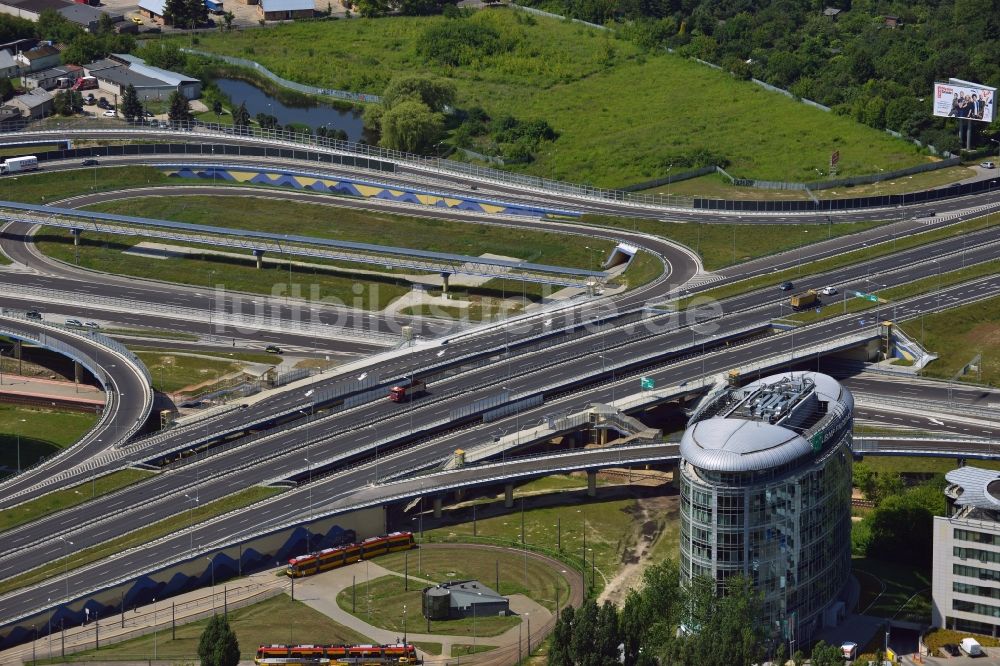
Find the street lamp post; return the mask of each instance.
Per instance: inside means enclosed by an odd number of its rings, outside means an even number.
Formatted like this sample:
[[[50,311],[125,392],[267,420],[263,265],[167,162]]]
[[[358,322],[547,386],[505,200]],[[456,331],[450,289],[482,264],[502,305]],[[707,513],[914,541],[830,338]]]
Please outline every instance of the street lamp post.
[[[211,568],[212,594],[211,592],[213,612],[214,613],[215,609],[215,605],[214,588],[215,584],[214,573],[214,560],[210,557],[205,557],[206,560],[210,562]]]
[[[407,608],[404,603],[402,611],[403,633],[403,644],[405,645],[407,644],[406,621],[406,616]]]
[[[312,499],[311,470],[311,460],[308,458],[304,458],[308,466],[308,491],[309,511],[308,516],[311,523],[313,510]],[[310,529],[308,526],[306,530],[307,544],[307,552],[311,552],[310,547]]]
[[[68,556],[68,546],[74,545],[74,542],[70,541],[64,537],[60,536],[58,538],[64,542],[64,560],[65,568],[64,573],[66,594],[67,602],[69,598],[68,563],[69,565]]]
[[[190,550],[194,552],[193,537],[194,533],[193,526],[194,525],[193,518],[193,508],[198,502],[197,497],[192,497],[186,493],[182,495],[189,500],[189,524],[190,546]]]

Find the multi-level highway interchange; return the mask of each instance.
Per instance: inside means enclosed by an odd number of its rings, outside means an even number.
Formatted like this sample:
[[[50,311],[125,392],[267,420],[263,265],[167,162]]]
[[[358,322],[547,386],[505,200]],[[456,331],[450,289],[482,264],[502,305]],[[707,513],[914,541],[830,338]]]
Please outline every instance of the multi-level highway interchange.
[[[871,292],[999,258],[995,227],[954,236],[812,276],[808,263],[987,215],[1000,209],[1000,190],[924,203],[817,213],[741,214],[742,223],[898,220],[887,225],[731,267],[706,280],[697,257],[687,249],[644,233],[585,227],[570,221],[407,206],[406,213],[598,236],[633,246],[662,259],[666,269],[656,281],[612,296],[583,297],[488,325],[460,328],[442,320],[389,317],[318,304],[218,294],[195,288],[87,272],[42,257],[26,239],[45,217],[72,219],[72,212],[3,206],[2,252],[33,271],[1,273],[2,332],[68,354],[98,377],[110,400],[97,426],[73,448],[0,484],[0,510],[131,464],[159,471],[144,481],[5,532],[0,543],[0,580],[63,557],[68,539],[80,550],[181,512],[254,485],[292,482],[292,489],[253,507],[183,529],[149,544],[0,596],[3,646],[30,640],[32,628],[52,616],[76,618],[89,599],[111,609],[131,581],[193,563],[203,583],[207,557],[219,560],[212,576],[235,573],[222,566],[242,544],[308,524],[323,534],[331,516],[370,506],[403,505],[465,486],[496,484],[562,471],[642,464],[675,465],[677,446],[648,438],[611,448],[557,450],[527,458],[517,449],[587,425],[588,406],[613,404],[632,414],[659,403],[686,398],[692,403],[730,369],[749,375],[788,365],[817,366],[826,354],[880,338],[882,321],[902,321],[1000,294],[1000,276],[988,276],[852,315],[838,316],[781,332],[771,322],[789,313],[786,295],[771,286],[676,314],[667,303],[717,286],[791,267],[801,267],[796,289],[836,285],[843,291]],[[339,370],[285,386],[244,410],[237,405],[151,436],[133,436],[150,415],[152,395],[148,373],[129,352],[98,335],[75,332],[17,315],[43,302],[46,315],[103,318],[129,324],[240,339],[249,328],[255,341],[357,355]],[[258,164],[273,169],[292,168],[329,176],[350,176],[452,196],[467,195],[541,209],[728,224],[736,215],[640,202],[599,193],[545,188],[441,172],[400,159],[391,173],[306,162],[289,157]],[[985,408],[996,396],[915,382],[909,397],[931,403],[950,400],[952,410],[977,415],[960,427],[911,416],[914,427],[954,434],[954,441],[926,443],[917,438],[865,443],[895,452],[991,458],[995,452],[974,437],[989,438],[995,419]],[[205,184],[97,194],[75,198],[63,206],[76,207],[110,199],[149,195],[217,194],[315,200],[315,195],[286,190],[216,187]],[[133,156],[102,158],[102,165],[182,163],[209,167],[220,162],[209,156]],[[412,378],[428,381],[429,395],[402,405],[385,400],[387,388]],[[898,382],[866,374],[844,380],[859,396],[893,394]],[[893,408],[861,400],[857,416],[874,421],[892,419]],[[221,148],[267,141],[205,133],[197,139]],[[466,466],[441,471],[456,449],[475,452]],[[171,131],[131,131],[136,140],[177,139]],[[338,198],[338,205],[387,209],[384,202]],[[46,171],[76,168],[76,158],[44,164]],[[401,325],[412,325],[416,342],[400,345]],[[226,164],[254,165],[262,159],[229,155]],[[639,376],[653,378],[656,390],[639,392]],[[51,138],[44,132],[22,132],[24,140]],[[178,306],[199,316],[177,316]],[[308,327],[296,324],[308,312]]]

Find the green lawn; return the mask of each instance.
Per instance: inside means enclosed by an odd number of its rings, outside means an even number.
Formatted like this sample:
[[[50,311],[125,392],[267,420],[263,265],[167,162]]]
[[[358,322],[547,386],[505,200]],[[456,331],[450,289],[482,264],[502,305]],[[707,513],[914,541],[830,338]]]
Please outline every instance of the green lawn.
[[[171,393],[206,382],[213,382],[228,374],[239,371],[242,366],[237,362],[222,361],[207,356],[191,355],[163,350],[157,351],[140,351],[135,354],[144,362],[152,377],[154,389],[164,392]]]
[[[273,365],[280,363],[280,358],[273,354],[249,352],[228,352],[221,348],[217,351],[195,352],[183,352],[215,358],[221,358],[230,359],[235,362],[241,361],[243,362]],[[167,350],[131,344],[127,347],[134,352],[149,352],[169,355],[180,353],[178,350]]]
[[[27,468],[43,457],[51,455],[77,441],[95,425],[98,416],[93,410],[84,412],[54,409],[47,409],[0,404],[0,467],[13,471],[18,468],[18,454],[21,469]]]
[[[594,215],[583,215],[581,222],[598,226],[636,230],[678,242],[695,251],[701,257],[705,270],[712,271],[760,257],[815,243],[826,239],[863,231],[882,224],[882,222],[866,222],[838,223],[830,225],[812,224],[734,224],[683,223],[655,220]]]
[[[943,474],[957,468],[956,458],[940,457],[877,456],[873,455],[865,455],[863,460],[864,464],[877,473],[922,474]],[[976,460],[970,463],[977,467],[1000,470],[1000,461],[986,460]]]
[[[407,561],[411,575],[436,582],[451,580],[476,579],[503,595],[522,594],[531,598],[551,611],[555,612],[557,591],[561,607],[568,597],[569,587],[565,580],[548,566],[530,557],[526,558],[515,550],[497,551],[469,548],[442,548],[436,547],[421,550],[387,555],[374,560],[380,565],[393,571],[404,572]],[[359,584],[358,596],[359,612],[361,608],[362,589]],[[421,588],[423,584],[415,584],[411,580],[410,589]],[[496,581],[499,566],[499,588]],[[444,630],[436,633],[449,633]]]
[[[0,594],[43,581],[68,569],[74,569],[146,543],[206,520],[254,503],[279,493],[284,489],[255,486],[214,501],[199,506],[187,512],[182,506],[174,516],[164,519],[133,532],[110,540],[100,545],[80,550],[66,557],[55,560],[0,582]]]
[[[141,242],[157,240],[95,233],[84,234],[79,247],[74,247],[68,230],[50,230],[37,235],[36,242],[40,250],[47,255],[75,265],[78,255],[80,267],[122,275],[136,276],[204,287],[221,284],[228,290],[269,295],[280,297],[287,295],[290,277],[293,296],[366,308],[381,309],[410,290],[407,282],[389,275],[365,275],[366,288],[359,295],[353,290],[358,283],[352,273],[293,265],[290,273],[287,264],[266,265],[261,271],[255,268],[254,260],[248,251],[245,261],[209,254],[192,254],[164,259],[152,259],[124,252]]]
[[[468,21],[492,25],[512,47],[505,52],[476,57],[471,65],[447,67],[430,63],[417,52],[417,41],[426,28],[454,20],[442,17],[400,17],[329,22],[307,22],[199,36],[199,49],[248,58],[291,80],[326,87],[379,93],[397,72],[422,73],[451,79],[458,88],[458,107],[481,106],[492,116],[508,115],[548,121],[560,135],[523,170],[543,176],[615,187],[664,175],[669,167],[703,150],[724,156],[733,175],[770,179],[804,180],[817,178],[814,168],[824,168],[832,151],[840,149],[842,175],[909,166],[925,160],[913,146],[841,116],[820,111],[671,54],[642,54],[633,43],[575,23],[532,17],[501,7],[478,13]],[[315,67],[316,62],[336,63],[336,67]],[[715,105],[705,100],[726,100]]]
[[[170,340],[193,341],[197,341],[199,337],[193,334],[177,331],[173,331],[154,329],[137,329],[109,327],[102,330],[104,334],[114,337],[118,336],[127,337],[157,338]],[[132,348],[131,344],[127,345]]]
[[[583,236],[561,234],[527,229],[423,218],[344,208],[336,206],[259,198],[216,196],[186,196],[179,198],[154,197],[108,202],[86,208],[90,210],[281,234],[293,234],[341,241],[371,243],[437,252],[448,252],[476,256],[487,253],[513,257],[537,263],[584,268],[593,264],[593,247],[604,257],[615,246],[612,242],[589,239]]]
[[[6,183],[0,182],[0,195],[11,201],[30,203],[45,203],[95,191],[105,191],[154,185],[172,184],[176,182],[153,167],[139,166],[128,167],[106,167],[74,171],[52,172],[42,172],[5,179]]]
[[[139,481],[154,474],[145,470],[125,469],[87,481],[76,486],[46,494],[34,500],[0,512],[0,532],[37,519],[49,514],[75,506],[96,497],[116,491],[126,486]]]
[[[246,198],[194,196],[181,199],[153,197],[112,202],[91,208],[100,211],[278,233],[293,233],[354,242],[370,242],[432,251],[479,255],[488,253],[514,257],[533,262],[576,267],[593,266],[597,255],[606,256],[614,243],[579,236],[533,230],[392,215],[304,203],[261,199],[248,206]],[[80,246],[73,246],[67,230],[48,230],[35,237],[43,252],[61,260],[102,271],[185,283],[200,286],[223,283],[231,290],[280,295],[288,280],[287,264],[267,264],[258,272],[249,253],[244,260],[205,253],[151,260],[123,252],[147,239],[84,233]],[[380,309],[408,291],[409,284],[402,276],[382,272],[357,276],[346,269],[382,270],[382,266],[330,264],[292,267],[292,283],[300,286],[302,296]],[[494,305],[479,304],[478,299],[522,295],[534,300],[542,295],[543,289],[513,280],[494,280],[475,288],[456,287],[452,293],[477,301],[468,311],[444,307],[439,314],[446,317],[469,316],[476,321],[494,313]],[[650,254],[642,252],[622,277],[632,288],[656,278],[662,270],[662,263]],[[358,279],[371,284],[359,296],[355,290]],[[431,309],[417,308],[411,314],[431,314]]]
[[[396,576],[386,576],[367,581],[362,581],[356,584],[356,605],[353,615],[376,627],[403,633],[404,606],[406,607],[407,629],[414,632],[428,633],[427,622],[421,615],[422,584],[412,581],[408,591],[404,591],[404,579]],[[496,636],[517,625],[521,620],[519,616],[490,616],[431,622],[429,633],[442,635],[481,636]],[[352,609],[352,589],[348,588],[338,593],[337,602],[340,608],[350,613]]]
[[[579,566],[586,545],[588,584],[593,573],[590,563],[593,556],[596,567],[596,590],[602,589],[605,581],[610,579],[621,565],[622,556],[626,550],[634,546],[637,524],[634,512],[637,503],[634,499],[614,500],[589,500],[581,492],[566,505],[537,508],[532,508],[530,499],[525,501],[524,521],[526,542],[529,546],[551,551],[556,550],[561,528],[561,554]],[[520,501],[507,513],[487,518],[487,510],[479,510],[475,538],[470,510],[465,512],[465,523],[425,531],[425,538],[436,541],[478,541],[516,547],[520,545],[521,526]]]
[[[920,374],[933,377],[949,379],[963,366],[971,361],[975,355],[982,354],[981,377],[974,372],[968,373],[963,379],[997,385],[1000,381],[1000,303],[1000,298],[992,298],[906,322],[902,327],[910,336],[923,341],[925,348],[939,354],[939,358],[924,368]]]
[[[252,660],[259,645],[276,644],[371,644],[372,640],[336,622],[299,601],[293,601],[284,593],[269,599],[228,613],[229,624],[237,635],[242,660]],[[176,639],[172,639],[169,628],[160,630],[156,637],[156,650],[158,659],[173,660],[198,660],[197,647],[207,619],[177,626]],[[154,635],[149,635],[103,647],[98,651],[89,651],[73,654],[73,661],[147,661],[153,656]]]

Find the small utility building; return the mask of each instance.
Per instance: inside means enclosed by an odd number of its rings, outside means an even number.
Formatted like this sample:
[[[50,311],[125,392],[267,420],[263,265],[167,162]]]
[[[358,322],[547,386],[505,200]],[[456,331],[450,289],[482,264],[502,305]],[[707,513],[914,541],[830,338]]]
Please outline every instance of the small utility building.
[[[315,13],[315,0],[259,0],[258,12],[265,21],[277,21],[301,18],[312,18]]]
[[[441,620],[500,615],[510,615],[509,600],[475,580],[465,580],[463,581],[449,581],[435,586],[424,588],[422,596],[423,615],[430,620]]]

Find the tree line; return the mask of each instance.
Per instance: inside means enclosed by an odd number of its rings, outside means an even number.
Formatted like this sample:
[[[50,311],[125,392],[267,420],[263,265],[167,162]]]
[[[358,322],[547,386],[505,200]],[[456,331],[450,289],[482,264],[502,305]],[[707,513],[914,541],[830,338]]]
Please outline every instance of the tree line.
[[[578,610],[568,606],[560,611],[552,636],[548,659],[550,666],[743,666],[764,662],[767,657],[783,664],[787,657],[786,645],[780,638],[769,637],[760,623],[762,599],[749,579],[737,576],[727,579],[725,593],[720,594],[715,581],[705,576],[682,586],[679,568],[675,560],[665,560],[644,571],[642,589],[630,591],[621,609],[607,601],[600,607],[591,597]],[[821,641],[812,648],[812,666],[839,666],[843,663],[837,648]],[[804,662],[804,654],[798,650],[791,657],[798,665]]]

